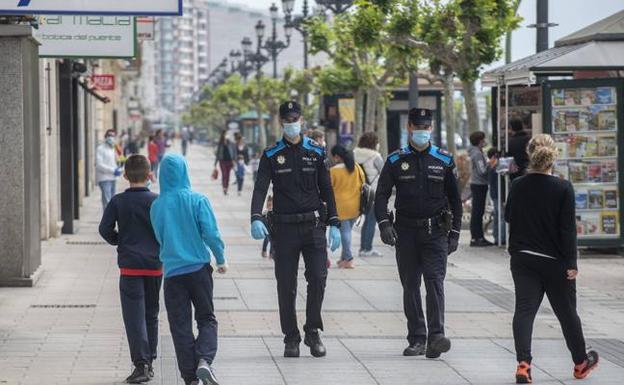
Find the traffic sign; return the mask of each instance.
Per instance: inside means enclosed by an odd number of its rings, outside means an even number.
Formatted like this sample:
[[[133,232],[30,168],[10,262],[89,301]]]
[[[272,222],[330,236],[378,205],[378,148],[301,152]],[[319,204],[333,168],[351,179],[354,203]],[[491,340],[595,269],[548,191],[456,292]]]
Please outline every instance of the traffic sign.
[[[182,4],[183,0],[62,0],[0,0],[0,13],[11,14],[69,14],[118,15],[134,15],[138,16],[155,15],[182,15]]]

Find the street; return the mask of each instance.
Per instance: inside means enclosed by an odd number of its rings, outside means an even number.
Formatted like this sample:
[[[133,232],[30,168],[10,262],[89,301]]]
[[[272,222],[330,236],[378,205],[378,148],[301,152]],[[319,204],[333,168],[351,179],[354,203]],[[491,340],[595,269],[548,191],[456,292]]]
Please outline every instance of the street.
[[[355,270],[330,270],[324,310],[325,327],[324,340],[328,349],[327,358],[313,359],[304,347],[301,359],[283,359],[272,263],[260,257],[260,244],[249,237],[250,176],[242,197],[223,197],[218,182],[211,180],[212,149],[194,145],[189,155],[193,187],[210,197],[225,241],[230,270],[225,276],[216,276],[215,304],[219,321],[220,349],[214,366],[221,383],[226,385],[401,384],[455,385],[464,384],[512,384],[514,379],[515,361],[511,331],[513,290],[506,254],[500,249],[469,249],[464,238],[459,252],[451,257],[446,284],[447,298],[447,333],[454,343],[450,353],[437,360],[401,357],[406,331],[401,292],[392,249],[379,246],[385,257],[358,259]],[[43,275],[35,288],[0,288],[0,384],[119,384],[128,375],[131,365],[120,310],[115,249],[103,243],[97,234],[100,212],[99,192],[86,199],[78,233],[43,242]],[[588,343],[601,354],[601,365],[584,384],[620,385],[624,378],[624,273],[624,259],[600,257],[580,260],[579,309]],[[539,384],[573,384],[572,363],[563,341],[558,323],[548,306],[544,305],[536,321],[534,335],[534,381]],[[161,343],[154,384],[180,384],[164,306],[161,305]],[[305,282],[300,269],[298,308],[303,309],[305,302]],[[357,234],[354,243],[356,251],[360,241]]]

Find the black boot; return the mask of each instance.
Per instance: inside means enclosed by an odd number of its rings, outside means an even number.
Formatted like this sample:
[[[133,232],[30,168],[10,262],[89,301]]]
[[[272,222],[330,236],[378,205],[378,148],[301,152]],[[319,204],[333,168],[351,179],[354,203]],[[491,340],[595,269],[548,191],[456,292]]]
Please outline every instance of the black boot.
[[[127,383],[134,384],[138,384],[150,381],[151,379],[149,375],[148,365],[144,364],[140,364],[142,365],[137,365],[132,373],[126,380]]]
[[[419,342],[414,344],[410,344],[403,352],[403,356],[420,356],[425,354],[425,350],[426,348],[424,343]]]
[[[284,357],[291,358],[296,358],[300,357],[300,353],[299,344],[298,342],[288,342],[285,344]]]
[[[451,347],[451,342],[448,338],[443,335],[438,335],[430,338],[427,344],[426,355],[427,358],[439,358],[441,354],[449,351]]]
[[[326,356],[326,349],[322,342],[318,333],[311,333],[305,335],[304,344],[310,348],[310,352],[312,356],[317,358]]]

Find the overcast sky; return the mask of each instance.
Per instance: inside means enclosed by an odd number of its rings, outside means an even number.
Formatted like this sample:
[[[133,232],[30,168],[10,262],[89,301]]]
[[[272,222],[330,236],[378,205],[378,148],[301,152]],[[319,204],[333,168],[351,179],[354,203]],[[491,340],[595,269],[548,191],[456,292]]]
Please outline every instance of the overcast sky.
[[[551,47],[555,40],[603,18],[624,9],[624,0],[550,0],[550,21],[560,25],[552,28],[550,34]],[[512,58],[515,60],[535,53],[535,30],[525,26],[535,22],[535,16],[536,0],[522,0],[519,12],[524,19],[521,28],[514,33]],[[281,9],[281,0],[229,0],[230,3],[241,3],[253,8],[266,9],[275,1]],[[301,9],[304,0],[295,0],[295,6],[297,10]],[[314,0],[310,0],[309,4],[314,4]]]

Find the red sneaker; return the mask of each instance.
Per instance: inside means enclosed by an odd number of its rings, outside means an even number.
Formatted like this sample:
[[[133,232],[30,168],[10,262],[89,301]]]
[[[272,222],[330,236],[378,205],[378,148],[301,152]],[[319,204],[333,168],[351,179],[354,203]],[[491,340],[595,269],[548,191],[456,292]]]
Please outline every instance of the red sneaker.
[[[516,374],[516,383],[519,384],[531,384],[532,382],[531,372],[531,368],[530,364],[525,361],[521,361],[518,365],[517,367]]]
[[[587,353],[587,358],[582,364],[575,365],[574,370],[574,377],[577,379],[584,379],[589,376],[589,375],[597,366],[599,361],[599,357],[597,352],[592,350]]]

